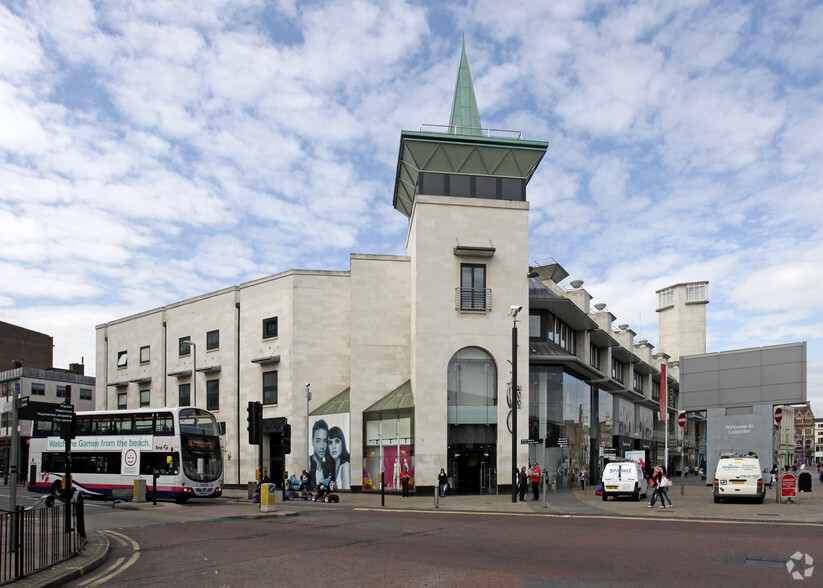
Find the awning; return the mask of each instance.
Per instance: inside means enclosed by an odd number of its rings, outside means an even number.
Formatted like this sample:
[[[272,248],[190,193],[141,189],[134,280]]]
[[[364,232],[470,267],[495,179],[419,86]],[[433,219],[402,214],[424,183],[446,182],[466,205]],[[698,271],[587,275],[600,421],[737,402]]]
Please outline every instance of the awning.
[[[266,357],[255,358],[251,360],[251,363],[258,364],[265,364],[278,363],[280,360],[280,355],[271,355]]]
[[[324,415],[344,413],[350,413],[350,388],[349,387],[310,413],[312,416],[319,415]]]
[[[124,387],[128,386],[129,382],[127,381],[120,381],[118,382],[112,382],[107,384],[107,386],[112,387]]]
[[[410,380],[408,380],[390,393],[366,409],[363,413],[379,412],[391,410],[410,409],[414,409],[414,400]]]
[[[197,372],[203,373],[207,373],[220,372],[221,370],[221,365],[212,365],[214,366],[201,367],[196,369]]]
[[[144,384],[149,383],[152,381],[152,377],[144,377],[140,378],[134,379],[129,380],[130,383]]]
[[[168,373],[167,376],[172,377],[187,377],[191,376],[191,371],[190,369],[188,370],[181,370]]]

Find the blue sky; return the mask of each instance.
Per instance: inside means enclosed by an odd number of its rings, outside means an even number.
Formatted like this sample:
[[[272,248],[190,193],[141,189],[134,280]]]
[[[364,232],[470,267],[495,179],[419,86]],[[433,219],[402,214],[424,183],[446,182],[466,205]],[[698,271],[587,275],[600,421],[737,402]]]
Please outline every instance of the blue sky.
[[[291,268],[348,270],[350,253],[404,254],[407,219],[391,207],[400,130],[447,123],[464,34],[483,127],[522,130],[526,139],[549,141],[551,147],[529,186],[532,260],[555,259],[617,318],[654,344],[657,340],[656,290],[678,282],[709,280],[707,352],[808,340],[808,395],[817,414],[823,417],[823,272],[823,184],[823,6],[814,1],[636,1],[314,2],[235,0],[164,1],[0,0],[0,291],[0,319],[52,335],[57,367],[83,359],[94,375],[94,325]]]

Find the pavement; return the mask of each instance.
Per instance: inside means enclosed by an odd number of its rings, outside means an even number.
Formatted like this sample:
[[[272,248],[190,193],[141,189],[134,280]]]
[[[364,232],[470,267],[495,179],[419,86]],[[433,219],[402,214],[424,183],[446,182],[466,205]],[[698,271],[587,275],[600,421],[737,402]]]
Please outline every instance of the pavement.
[[[528,492],[526,500],[513,502],[510,494],[495,494],[460,496],[451,495],[437,499],[430,495],[404,498],[395,493],[354,493],[338,492],[341,502],[328,504],[299,501],[281,502],[282,494],[278,491],[276,504],[272,512],[261,512],[260,507],[249,500],[247,489],[224,489],[225,504],[211,505],[202,511],[212,518],[251,518],[296,516],[310,509],[325,508],[344,508],[401,511],[455,512],[534,516],[644,518],[736,523],[823,525],[823,485],[815,486],[819,497],[813,493],[803,494],[789,502],[777,502],[777,488],[769,489],[763,504],[744,501],[714,504],[711,486],[693,476],[689,479],[675,478],[668,492],[674,506],[665,508],[648,508],[648,499],[610,498],[606,501],[595,495],[594,487],[551,490],[535,501]],[[78,555],[68,561],[15,582],[16,587],[54,588],[88,574],[106,562],[111,548],[107,536],[100,532],[89,533],[87,543]],[[157,503],[119,503],[113,508],[130,511],[154,509],[186,509],[188,514],[196,508],[196,500],[183,505],[162,501]]]

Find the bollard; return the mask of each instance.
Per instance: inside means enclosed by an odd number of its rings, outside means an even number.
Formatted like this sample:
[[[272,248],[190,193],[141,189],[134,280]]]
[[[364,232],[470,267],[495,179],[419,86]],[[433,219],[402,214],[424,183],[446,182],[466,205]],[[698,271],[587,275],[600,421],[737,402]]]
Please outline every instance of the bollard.
[[[276,485],[272,483],[261,483],[260,506],[260,512],[272,512],[276,511],[275,499],[276,495]]]
[[[437,510],[439,509],[439,501],[440,493],[439,480],[437,486],[435,486],[434,491],[434,509]]]

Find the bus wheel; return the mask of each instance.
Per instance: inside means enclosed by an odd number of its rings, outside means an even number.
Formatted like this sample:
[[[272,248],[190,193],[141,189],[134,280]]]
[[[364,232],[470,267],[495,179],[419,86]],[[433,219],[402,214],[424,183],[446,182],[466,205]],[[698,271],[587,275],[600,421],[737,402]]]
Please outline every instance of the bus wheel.
[[[51,494],[56,497],[60,496],[62,492],[62,482],[60,481],[56,481],[52,484],[51,489]]]
[[[187,495],[180,495],[182,496],[177,496],[175,499],[176,502],[181,504],[185,503],[191,498]]]

